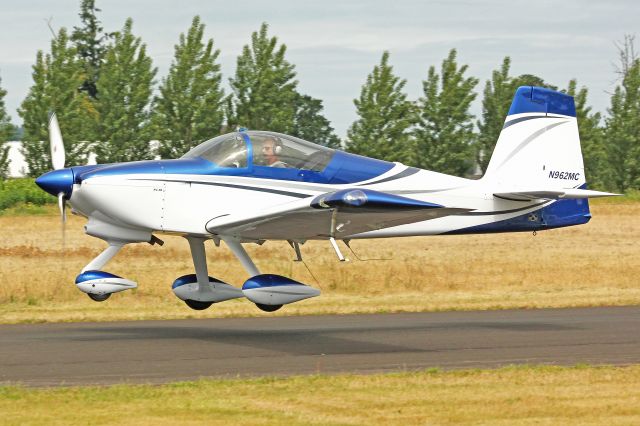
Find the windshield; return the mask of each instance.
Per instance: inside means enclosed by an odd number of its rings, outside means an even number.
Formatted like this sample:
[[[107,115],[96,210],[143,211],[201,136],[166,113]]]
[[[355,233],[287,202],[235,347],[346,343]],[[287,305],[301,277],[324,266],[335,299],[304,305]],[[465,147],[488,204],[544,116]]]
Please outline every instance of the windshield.
[[[240,133],[231,133],[208,140],[195,147],[180,158],[192,158],[201,157],[221,167],[242,168],[247,167],[247,147],[245,142]]]

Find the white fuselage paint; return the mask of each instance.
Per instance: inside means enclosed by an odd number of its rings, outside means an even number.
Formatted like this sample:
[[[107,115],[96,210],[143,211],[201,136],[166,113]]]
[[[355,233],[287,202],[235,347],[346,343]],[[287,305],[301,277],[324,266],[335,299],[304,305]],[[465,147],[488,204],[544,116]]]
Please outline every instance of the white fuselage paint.
[[[376,184],[367,185],[367,181],[344,185],[333,185],[232,176],[164,174],[138,174],[96,177],[84,180],[81,185],[74,186],[70,203],[75,210],[84,216],[98,217],[103,221],[128,228],[149,230],[153,232],[186,235],[210,236],[205,227],[206,223],[216,217],[259,212],[300,198],[268,191],[276,191],[306,194],[311,198],[321,194],[351,188],[363,188],[400,195],[436,204],[472,209],[477,213],[518,210],[514,212],[482,215],[450,216],[349,236],[345,235],[337,238],[370,238],[418,235],[433,235],[512,218],[541,208],[540,203],[503,200],[495,198],[484,180],[470,180],[422,170],[412,175]],[[407,166],[397,163],[389,172],[370,180],[374,182],[402,172]]]

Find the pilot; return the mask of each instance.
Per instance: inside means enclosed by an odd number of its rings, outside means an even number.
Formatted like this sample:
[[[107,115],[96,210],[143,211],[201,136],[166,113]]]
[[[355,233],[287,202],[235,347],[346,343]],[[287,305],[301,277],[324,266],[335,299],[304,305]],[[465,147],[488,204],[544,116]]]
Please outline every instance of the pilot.
[[[269,137],[263,142],[262,149],[262,155],[266,165],[271,167],[275,167],[284,168],[289,167],[286,163],[280,160],[278,156],[282,150],[282,143],[274,138]]]

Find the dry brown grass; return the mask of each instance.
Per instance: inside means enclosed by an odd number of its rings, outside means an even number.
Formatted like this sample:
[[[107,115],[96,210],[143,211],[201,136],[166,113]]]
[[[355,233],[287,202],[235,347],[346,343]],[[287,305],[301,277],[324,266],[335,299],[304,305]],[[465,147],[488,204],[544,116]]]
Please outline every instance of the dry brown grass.
[[[541,425],[640,425],[640,366],[628,367],[509,367],[496,370],[438,371],[368,375],[305,376],[278,378],[210,380],[154,386],[119,386],[96,388],[29,389],[0,386],[0,409],[3,425],[103,424],[132,425],[152,424],[157,425],[191,424],[224,425],[421,425],[426,424]]]
[[[269,242],[262,246],[247,246],[248,250],[263,272],[282,274],[321,288],[323,296],[284,307],[277,315],[333,313],[398,312],[461,309],[490,309],[638,304],[640,299],[639,275],[640,203],[608,203],[592,204],[593,219],[588,225],[538,233],[534,238],[530,233],[431,237],[360,241],[351,244],[361,258],[389,258],[393,260],[358,261],[339,263],[327,242],[309,242],[302,247],[305,260],[320,282],[316,284],[303,264],[291,262],[295,254],[286,243]],[[71,217],[68,224],[66,243],[63,249],[58,215],[53,209],[46,216],[0,216],[0,323],[21,322],[144,319],[264,315],[245,299],[218,304],[203,313],[190,310],[171,293],[170,286],[175,277],[193,272],[188,245],[183,238],[167,237],[164,247],[143,244],[127,246],[107,267],[107,271],[138,281],[139,289],[114,295],[107,303],[94,303],[77,290],[72,282],[82,267],[105,247],[105,242],[82,234],[83,218]],[[210,275],[240,286],[248,276],[227,248],[215,248],[212,244],[207,246]]]

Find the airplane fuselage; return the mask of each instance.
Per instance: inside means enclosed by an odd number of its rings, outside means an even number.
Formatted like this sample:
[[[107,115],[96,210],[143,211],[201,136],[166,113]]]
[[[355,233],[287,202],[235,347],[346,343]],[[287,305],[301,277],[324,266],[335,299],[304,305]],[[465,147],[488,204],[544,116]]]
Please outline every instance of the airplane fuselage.
[[[205,225],[214,218],[237,215],[268,209],[300,199],[351,188],[362,188],[410,197],[414,199],[469,209],[459,214],[351,235],[338,233],[335,237],[348,239],[430,235],[450,233],[463,233],[476,227],[523,216],[549,205],[554,201],[513,201],[496,198],[482,180],[470,180],[414,168],[397,163],[388,172],[363,182],[337,185],[236,176],[144,173],[95,175],[74,183],[70,204],[78,214],[125,228],[140,229],[155,233],[210,236]],[[502,228],[502,232],[518,230],[531,231],[553,227],[553,223],[544,222],[544,218],[532,216],[516,226]]]

